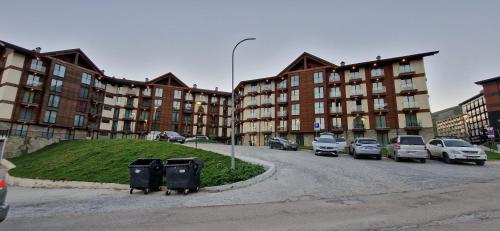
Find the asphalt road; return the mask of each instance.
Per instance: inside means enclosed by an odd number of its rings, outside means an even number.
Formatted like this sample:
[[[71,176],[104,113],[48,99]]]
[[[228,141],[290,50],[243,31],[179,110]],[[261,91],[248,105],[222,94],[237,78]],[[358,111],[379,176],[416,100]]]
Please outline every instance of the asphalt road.
[[[237,155],[253,157],[273,162],[277,168],[276,174],[263,182],[245,188],[216,193],[201,192],[187,196],[175,195],[167,197],[162,193],[154,193],[146,196],[139,194],[129,195],[127,191],[62,189],[30,189],[13,187],[9,188],[8,200],[12,207],[9,218],[0,225],[0,230],[63,230],[150,229],[187,230],[233,230],[236,226],[240,230],[281,230],[322,230],[327,229],[364,230],[384,228],[388,230],[432,230],[437,227],[453,227],[465,223],[488,227],[498,227],[500,214],[498,199],[500,164],[491,162],[482,167],[469,164],[447,165],[438,161],[430,161],[425,164],[410,161],[398,163],[391,160],[354,160],[350,156],[332,157],[320,157],[306,151],[290,151],[270,150],[264,147],[237,147]],[[225,153],[229,153],[229,146],[204,144],[203,148]]]

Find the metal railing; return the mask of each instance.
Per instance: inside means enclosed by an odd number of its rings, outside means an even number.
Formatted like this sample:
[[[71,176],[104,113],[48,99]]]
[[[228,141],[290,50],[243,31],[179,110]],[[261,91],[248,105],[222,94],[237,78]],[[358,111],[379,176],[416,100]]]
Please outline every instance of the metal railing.
[[[357,111],[355,112],[359,111],[363,111],[362,105],[355,105],[351,107],[351,111]]]
[[[342,113],[342,107],[332,107],[330,111],[332,113]]]
[[[363,92],[360,90],[352,90],[351,93],[351,95],[363,95]]]
[[[401,83],[400,88],[402,91],[407,90],[413,90],[415,89],[413,85],[414,84],[402,84]]]
[[[374,87],[373,89],[373,93],[384,93],[386,92],[386,88],[384,87]]]
[[[403,102],[403,107],[404,109],[413,108],[418,108],[418,106],[416,102],[412,101],[406,101],[408,102]]]
[[[405,123],[406,127],[422,127],[421,124],[421,122],[417,120],[406,120]]]

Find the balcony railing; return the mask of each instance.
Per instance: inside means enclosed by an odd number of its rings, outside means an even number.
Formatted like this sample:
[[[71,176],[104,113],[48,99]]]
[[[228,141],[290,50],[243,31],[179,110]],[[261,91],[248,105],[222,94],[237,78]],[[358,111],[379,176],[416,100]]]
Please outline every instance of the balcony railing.
[[[360,75],[358,74],[353,74],[351,73],[350,77],[349,75],[349,80],[361,80],[362,79]]]
[[[31,64],[30,69],[33,70],[40,72],[46,72],[46,67],[44,66]]]
[[[352,96],[356,96],[363,95],[363,92],[360,90],[352,90],[351,93]]]
[[[421,122],[417,120],[406,120],[405,123],[406,127],[413,128],[423,127],[421,125]]]
[[[262,117],[267,118],[272,117],[272,115],[269,111],[268,113],[262,113]]]
[[[257,105],[257,101],[255,100],[256,101],[252,101],[247,105],[252,106],[256,106]]]
[[[330,97],[333,98],[337,97],[341,97],[341,93],[337,91],[331,91],[330,93]]]
[[[257,117],[257,115],[255,114],[250,114],[248,117],[248,119],[256,119]]]
[[[287,99],[285,98],[279,98],[278,101],[280,103],[286,103],[287,101]]]
[[[280,89],[286,89],[287,88],[287,84],[278,84],[277,88]]]
[[[416,102],[408,101],[407,102],[403,102],[403,109],[416,108],[418,108],[418,106]]]
[[[37,88],[38,88],[42,87],[43,83],[41,82],[35,81],[31,81],[33,82],[27,82],[26,86]]]
[[[340,107],[332,107],[330,111],[332,113],[342,113],[342,108]]]
[[[408,65],[403,65],[399,67],[399,71],[401,74],[410,73],[414,72],[413,68],[412,68]]]
[[[361,123],[362,124],[358,123],[354,123],[353,126],[354,129],[365,129],[365,125]]]
[[[285,126],[280,126],[279,128],[278,126],[278,131],[281,132],[286,132],[287,131],[287,127]]]
[[[329,82],[339,82],[340,80],[340,76],[337,74],[330,74],[329,77]]]
[[[287,116],[287,112],[285,111],[279,111],[278,114],[279,117],[286,117]]]
[[[251,93],[257,93],[258,91],[256,87],[251,88],[248,92]]]
[[[356,112],[364,111],[363,110],[362,105],[354,105],[356,106],[352,106],[351,111]]]
[[[379,69],[377,70],[372,70],[371,72],[371,76],[374,78],[376,78],[384,76],[384,71],[383,69]]]
[[[413,90],[415,89],[413,85],[414,84],[401,84],[400,87],[401,91]]]
[[[384,93],[386,92],[386,88],[384,87],[374,87],[373,89],[373,93],[377,94]]]
[[[386,104],[374,104],[374,109],[377,110],[385,110],[386,108]]]

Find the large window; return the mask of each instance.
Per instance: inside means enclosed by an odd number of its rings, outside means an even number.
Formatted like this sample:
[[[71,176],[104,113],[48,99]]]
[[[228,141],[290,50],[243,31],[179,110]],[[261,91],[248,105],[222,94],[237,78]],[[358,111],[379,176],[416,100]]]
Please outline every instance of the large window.
[[[172,114],[172,122],[175,123],[179,123],[179,113],[178,111],[174,111]]]
[[[292,119],[292,130],[296,131],[300,130],[300,119]]]
[[[96,78],[94,85],[96,88],[105,89],[105,84],[99,80],[97,79]],[[131,89],[128,91],[132,91],[132,89]]]
[[[372,88],[373,92],[376,93],[381,93],[385,92],[385,87],[384,87],[382,82],[374,82]]]
[[[341,103],[339,102],[331,102],[331,113],[342,113]]]
[[[193,95],[191,93],[187,93],[185,96],[185,100],[189,100],[192,101],[193,99]]]
[[[80,90],[80,92],[79,97],[83,99],[88,99],[89,95],[89,88],[85,87],[81,87]]]
[[[323,114],[324,112],[324,102],[316,102],[314,103],[315,107],[314,107],[315,109],[315,114]]]
[[[352,108],[351,108],[352,110],[350,111],[357,111],[355,112],[363,111],[362,106],[362,101],[360,100],[354,100],[356,101],[352,101]]]
[[[56,121],[57,116],[57,112],[55,111],[45,111],[44,119],[43,122],[45,123],[49,123],[54,124]]]
[[[313,81],[315,84],[322,83],[323,83],[323,72],[315,72],[313,75]]]
[[[300,104],[292,104],[292,115],[300,115]]]
[[[20,136],[23,137],[27,136],[28,130],[28,125],[24,124],[18,124],[16,127],[15,134],[16,136]]]
[[[350,74],[350,79],[361,79],[361,76],[359,71],[351,71]]]
[[[336,129],[335,128],[339,129],[337,128],[342,128],[342,125],[341,118],[335,117],[336,118],[332,118],[332,128]]]
[[[43,62],[42,60],[32,59],[31,65],[30,68],[37,71],[41,72],[45,72],[46,71],[46,67],[43,66]]]
[[[182,97],[182,91],[178,90],[174,90],[174,99],[181,99]]]
[[[315,123],[319,123],[321,131],[322,130],[326,129],[325,128],[325,122],[323,117],[317,117],[319,118],[315,118]]]
[[[83,127],[85,117],[82,115],[75,115],[74,120],[74,124],[72,124],[76,127]]]
[[[399,72],[402,73],[406,73],[411,72],[413,71],[410,65],[411,64],[400,64],[399,68]]]
[[[33,75],[29,74],[28,76],[27,85],[36,87],[41,86],[40,77],[38,76]]]
[[[387,121],[385,116],[375,116],[376,126],[378,128],[387,128]]]
[[[334,87],[330,89],[330,97],[341,97],[341,94],[340,87]]]
[[[59,64],[55,64],[53,74],[60,77],[64,78],[65,76],[65,66]]]
[[[335,72],[331,72],[329,76],[329,82],[336,82],[340,81],[340,77],[339,73]]]
[[[386,107],[385,103],[384,98],[378,98],[374,99],[374,109],[376,110],[380,110],[385,109],[385,105]]]
[[[50,107],[57,108],[59,107],[60,97],[61,96],[53,95],[49,95],[48,106]]]
[[[402,79],[400,83],[400,86],[401,90],[412,90],[413,88],[413,83],[411,78],[409,79]]]
[[[81,82],[81,83],[86,85],[90,85],[92,80],[92,75],[91,75],[87,73],[82,73]]]
[[[297,75],[292,75],[291,78],[291,87],[299,86],[299,76]]]
[[[22,108],[19,116],[19,120],[31,120],[32,118],[32,111],[34,111],[30,108]]]
[[[323,91],[323,87],[315,87],[314,90],[314,98],[316,99],[320,99],[324,97]]]
[[[163,95],[163,89],[161,88],[155,88],[155,97],[162,97]]]
[[[46,127],[42,129],[42,133],[41,134],[42,138],[50,139],[53,138],[54,132],[54,128],[50,127]]]
[[[173,103],[173,107],[174,111],[179,111],[180,109],[180,101],[174,101]]]
[[[50,90],[54,92],[62,92],[63,86],[63,81],[59,80],[53,79],[51,81],[51,85]]]
[[[354,128],[364,128],[364,121],[362,117],[357,117],[353,119],[353,124]]]
[[[363,94],[362,90],[361,85],[357,84],[358,85],[352,85],[351,88],[351,95],[361,95]]]
[[[403,108],[416,108],[417,106],[415,99],[416,98],[412,95],[410,96],[404,96],[403,99]]]
[[[25,91],[23,95],[22,102],[25,103],[29,103],[27,104],[34,103],[36,93],[31,91]]]
[[[292,90],[291,93],[291,100],[294,101],[299,101],[299,90]]]
[[[382,68],[375,68],[377,69],[372,69],[371,72],[371,76],[374,77],[383,76],[384,74],[384,72]]]

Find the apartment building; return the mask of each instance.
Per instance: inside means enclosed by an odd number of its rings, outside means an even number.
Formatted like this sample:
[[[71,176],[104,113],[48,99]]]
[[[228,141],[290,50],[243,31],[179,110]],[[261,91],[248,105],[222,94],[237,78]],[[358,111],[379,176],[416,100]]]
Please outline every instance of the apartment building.
[[[459,104],[462,110],[466,123],[467,130],[469,135],[469,138],[472,143],[482,143],[486,141],[486,129],[490,126],[484,93],[480,91],[480,93],[466,100]]]
[[[237,95],[236,104],[237,121],[236,132],[239,144],[266,145],[269,138],[273,136],[282,136],[303,145],[310,145],[318,131],[314,131],[314,124],[319,123],[321,132],[332,132],[338,136],[351,140],[357,137],[372,137],[384,144],[392,137],[398,134],[417,134],[429,139],[433,137],[433,128],[429,104],[423,57],[437,54],[437,51],[384,59],[379,56],[374,61],[337,65],[308,53],[303,53],[289,65],[275,76],[239,82],[235,90]]]
[[[9,131],[10,135],[63,139],[102,138],[151,138],[161,131],[172,130],[188,136],[197,135],[205,135],[222,140],[228,140],[231,132],[228,120],[231,110],[231,93],[216,90],[200,89],[195,86],[189,87],[173,74],[169,73],[150,80],[136,81],[107,76],[79,49],[66,50],[42,53],[40,47],[32,51],[0,40],[0,123],[0,130]]]
[[[449,108],[433,113],[432,112],[432,117],[435,124],[436,131],[436,135],[441,136],[454,136],[460,138],[468,138],[467,129],[465,123],[466,118],[464,116],[462,112],[462,108],[459,106],[455,106],[450,108]]]
[[[500,138],[500,76],[492,78],[476,82],[476,84],[483,86],[483,92],[489,123],[490,126],[494,128],[496,139]]]

